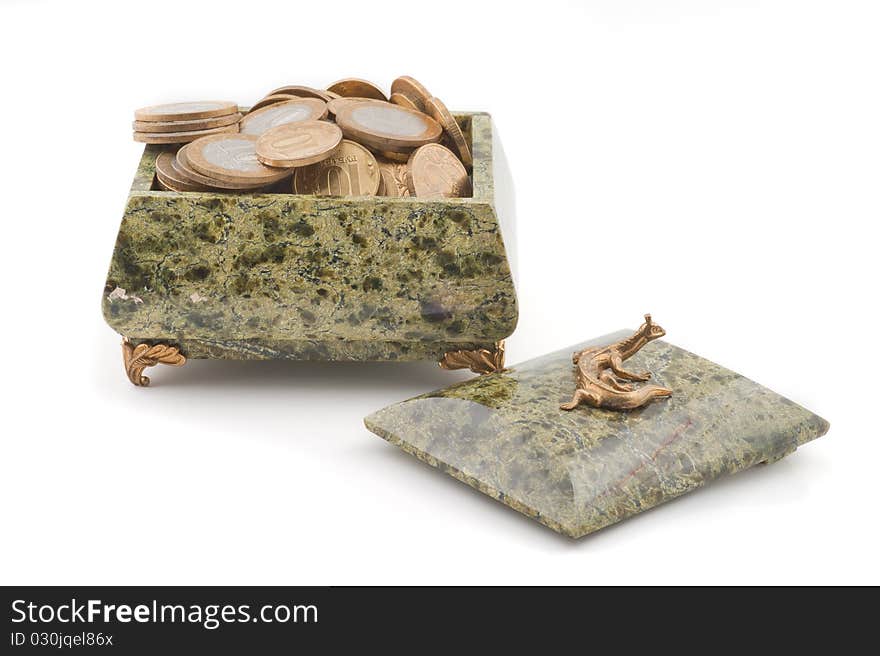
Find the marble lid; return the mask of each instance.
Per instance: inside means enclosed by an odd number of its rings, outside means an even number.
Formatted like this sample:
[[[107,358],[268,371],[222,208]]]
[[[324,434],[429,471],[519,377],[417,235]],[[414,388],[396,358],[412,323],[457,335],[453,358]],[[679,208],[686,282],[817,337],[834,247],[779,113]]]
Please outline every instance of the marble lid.
[[[632,334],[622,331],[516,365],[500,373],[482,376],[390,406],[365,418],[366,428],[420,459],[560,533],[576,539],[693,490],[721,476],[780,459],[803,444],[825,434],[829,426],[825,420],[772,391],[728,369],[663,341],[652,342],[627,361],[627,369],[653,372],[652,382],[675,390],[672,397],[626,413],[581,406],[567,413],[559,405],[571,398],[576,383],[571,354],[587,346],[609,344]]]

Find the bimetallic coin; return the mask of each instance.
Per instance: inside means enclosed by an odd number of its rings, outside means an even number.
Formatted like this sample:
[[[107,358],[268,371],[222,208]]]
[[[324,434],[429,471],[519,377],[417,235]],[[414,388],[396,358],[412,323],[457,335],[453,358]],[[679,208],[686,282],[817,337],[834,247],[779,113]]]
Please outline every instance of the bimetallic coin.
[[[414,152],[408,163],[408,186],[412,195],[421,198],[451,198],[471,196],[471,187],[467,172],[463,165],[452,151],[438,144],[430,144],[421,147]]]
[[[187,144],[179,149],[172,165],[177,174],[190,182],[190,184],[198,184],[217,189],[241,191],[250,190],[263,186],[262,184],[254,183],[238,183],[221,181],[204,175],[195,170],[189,163],[187,152],[191,144]]]
[[[171,121],[205,119],[237,113],[238,108],[236,103],[228,101],[196,101],[194,102],[187,102],[156,105],[140,108],[135,111],[135,120],[142,121],[160,121],[164,122]]]
[[[332,155],[317,163],[309,166],[295,169],[293,180],[293,191],[297,194],[310,194],[326,196],[352,196],[375,195],[379,187],[380,181],[379,167],[373,155],[360,144],[344,139]]]
[[[258,136],[270,129],[281,125],[308,120],[317,120],[325,117],[327,113],[326,102],[312,98],[301,98],[278,103],[248,113],[240,122],[241,132],[245,134]]]
[[[366,80],[355,78],[348,78],[338,81],[332,84],[327,87],[327,92],[335,93],[343,97],[356,97],[367,98],[385,101],[388,100],[383,91],[376,85]]]
[[[250,108],[247,113],[249,113],[270,105],[282,102],[293,100],[295,97],[288,94],[277,94],[264,97],[252,106]]]
[[[205,130],[161,133],[156,133],[134,132],[133,137],[136,142],[151,144],[164,144],[187,143],[208,135],[228,133],[237,133],[239,129],[238,123],[230,125]]]
[[[389,99],[391,103],[399,105],[403,107],[417,111],[421,111],[417,105],[407,96],[401,93],[392,93]]]
[[[420,111],[425,111],[427,101],[432,95],[420,82],[409,76],[401,76],[394,80],[391,87],[391,94],[399,93],[407,97],[416,107]]]
[[[212,135],[195,141],[187,147],[186,160],[189,165],[202,175],[222,181],[261,184],[269,184],[290,175],[292,171],[288,169],[269,168],[259,161],[256,154],[257,136],[238,133],[237,135]]]
[[[133,128],[135,132],[149,132],[164,133],[186,131],[195,131],[230,125],[238,122],[243,115],[239,113],[214,118],[166,122],[154,121],[133,121]]]
[[[406,165],[380,158],[377,159],[381,180],[380,188],[376,195],[390,197],[407,197],[411,195],[406,180],[407,169]]]
[[[340,106],[336,115],[336,121],[347,138],[356,140],[376,149],[397,151],[401,149],[412,148],[438,141],[442,133],[442,127],[426,114],[386,102],[370,100],[344,104]]]
[[[339,127],[331,123],[322,121],[305,121],[284,125],[268,130],[259,137],[256,144],[257,157],[264,165],[276,167],[301,167],[316,163],[324,159],[337,148],[342,139],[342,132]]]
[[[157,180],[165,186],[174,191],[203,191],[208,189],[207,186],[194,182],[179,173],[174,166],[176,157],[175,153],[169,152],[162,152],[156,157],[155,166]]]
[[[333,98],[325,92],[308,86],[288,85],[273,90],[266,95],[284,94],[291,95],[303,98],[314,98],[322,100],[326,102]]]
[[[441,125],[454,146],[454,150],[458,155],[464,166],[468,169],[472,168],[473,162],[469,145],[459,125],[456,120],[446,107],[444,103],[436,97],[431,97],[426,103],[427,112]]]

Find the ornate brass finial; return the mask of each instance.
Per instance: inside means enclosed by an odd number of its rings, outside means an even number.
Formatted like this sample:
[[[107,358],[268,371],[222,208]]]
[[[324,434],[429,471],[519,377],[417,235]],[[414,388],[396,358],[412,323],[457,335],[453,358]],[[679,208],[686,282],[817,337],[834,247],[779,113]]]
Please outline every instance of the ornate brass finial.
[[[505,349],[504,340],[495,343],[494,349],[462,350],[446,352],[438,364],[444,369],[451,370],[468,368],[473,372],[479,374],[489,374],[503,370],[505,361]]]
[[[160,363],[172,366],[183,366],[186,362],[186,358],[180,353],[178,348],[164,344],[149,345],[144,343],[133,347],[128,338],[124,337],[122,343],[122,347],[125,370],[130,381],[137,386],[146,386],[150,385],[150,379],[142,374],[146,367],[153,366]]]
[[[560,406],[564,410],[572,410],[582,403],[598,408],[622,411],[635,409],[647,404],[656,398],[664,398],[672,395],[672,390],[656,385],[648,385],[637,388],[621,380],[640,382],[647,381],[651,376],[650,371],[638,374],[629,372],[622,368],[622,363],[637,352],[650,341],[665,336],[665,330],[652,322],[651,315],[646,313],[644,324],[630,337],[605,347],[591,347],[574,353],[572,359],[577,369],[577,388],[571,401]]]

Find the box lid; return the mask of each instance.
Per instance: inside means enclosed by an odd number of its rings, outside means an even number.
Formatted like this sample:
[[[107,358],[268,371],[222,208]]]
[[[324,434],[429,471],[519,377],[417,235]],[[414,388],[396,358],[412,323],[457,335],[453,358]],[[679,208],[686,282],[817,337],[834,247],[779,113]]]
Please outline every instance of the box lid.
[[[365,418],[366,428],[429,464],[556,531],[576,539],[693,490],[722,475],[736,473],[759,463],[775,461],[828,431],[827,421],[751,380],[671,344],[655,340],[626,361],[626,370],[653,372],[652,383],[672,390],[672,395],[626,413],[582,404],[570,411],[561,409],[578,387],[577,368],[572,363],[572,354],[588,347],[611,344],[631,337],[631,331],[621,331],[513,366],[501,372],[480,377],[392,405]]]

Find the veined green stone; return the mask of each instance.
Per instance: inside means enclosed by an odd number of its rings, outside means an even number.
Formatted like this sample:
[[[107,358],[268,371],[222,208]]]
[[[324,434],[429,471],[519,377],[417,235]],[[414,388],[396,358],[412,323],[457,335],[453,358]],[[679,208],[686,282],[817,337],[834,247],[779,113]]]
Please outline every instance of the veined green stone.
[[[560,533],[577,538],[689,492],[720,476],[779,459],[828,431],[828,422],[764,387],[714,363],[662,341],[651,342],[626,363],[629,371],[652,371],[652,382],[674,390],[672,397],[626,413],[581,406],[570,412],[559,409],[560,404],[570,399],[576,386],[571,354],[587,346],[609,344],[632,334],[627,330],[516,365],[503,372],[480,377],[385,408],[364,419],[368,429],[420,459]]]
[[[447,350],[487,348],[512,333],[518,320],[516,295],[494,205],[491,117],[484,113],[459,114],[458,118],[474,149],[473,198],[438,200],[375,197],[341,198],[287,194],[181,193],[153,190],[154,162],[162,147],[146,146],[121,224],[103,295],[103,313],[109,325],[134,343],[163,341],[180,346],[186,357],[250,359],[383,360],[439,359]]]

